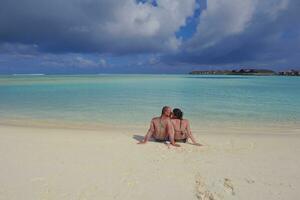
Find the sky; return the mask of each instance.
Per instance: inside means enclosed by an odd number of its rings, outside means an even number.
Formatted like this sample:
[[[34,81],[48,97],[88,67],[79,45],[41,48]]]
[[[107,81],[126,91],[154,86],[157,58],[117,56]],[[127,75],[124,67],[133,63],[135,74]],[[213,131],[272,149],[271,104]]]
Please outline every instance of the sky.
[[[292,69],[300,69],[300,11],[300,0],[294,0],[50,0],[0,0],[0,74],[35,73],[55,74],[102,73],[185,73],[194,70],[221,69],[253,68],[272,69],[277,71]]]

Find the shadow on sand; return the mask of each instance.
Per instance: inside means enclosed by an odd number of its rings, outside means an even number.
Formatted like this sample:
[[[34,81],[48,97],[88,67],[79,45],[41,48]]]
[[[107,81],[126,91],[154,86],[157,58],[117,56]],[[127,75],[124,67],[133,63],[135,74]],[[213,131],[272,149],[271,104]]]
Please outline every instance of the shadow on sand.
[[[133,139],[134,139],[139,142],[143,141],[144,137],[145,136],[137,135],[133,135]]]
[[[136,140],[138,142],[140,142],[144,140],[144,136],[140,135],[135,135],[137,134],[133,135],[133,137],[132,138]],[[149,142],[155,142],[155,141],[152,137],[151,139],[150,137]]]

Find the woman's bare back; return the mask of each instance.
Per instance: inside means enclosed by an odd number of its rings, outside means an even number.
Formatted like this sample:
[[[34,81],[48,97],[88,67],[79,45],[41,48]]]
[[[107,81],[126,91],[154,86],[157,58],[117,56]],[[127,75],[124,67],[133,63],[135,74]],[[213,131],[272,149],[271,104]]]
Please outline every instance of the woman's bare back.
[[[183,120],[177,119],[171,119],[172,124],[175,132],[175,140],[180,140],[188,138],[188,127],[189,123],[187,119],[181,119]]]

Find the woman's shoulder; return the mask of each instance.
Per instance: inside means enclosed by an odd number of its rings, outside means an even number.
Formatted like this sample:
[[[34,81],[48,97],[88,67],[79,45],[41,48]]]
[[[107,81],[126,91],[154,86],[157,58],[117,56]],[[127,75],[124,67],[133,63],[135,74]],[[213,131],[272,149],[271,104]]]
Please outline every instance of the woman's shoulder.
[[[178,119],[172,119],[170,120],[176,122],[176,121],[189,122],[189,120],[187,119],[180,119],[182,120]]]
[[[172,123],[174,123],[179,119],[170,119]]]
[[[189,120],[187,119],[182,119],[182,122],[188,124],[189,122]]]
[[[178,119],[171,119],[172,124],[176,124],[179,123],[180,120]]]

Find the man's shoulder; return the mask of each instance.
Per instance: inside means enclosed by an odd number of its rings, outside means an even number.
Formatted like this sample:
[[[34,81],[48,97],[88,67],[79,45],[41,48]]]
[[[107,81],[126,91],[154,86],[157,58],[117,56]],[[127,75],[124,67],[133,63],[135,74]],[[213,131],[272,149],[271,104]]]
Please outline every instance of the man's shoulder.
[[[160,120],[160,117],[155,117],[151,119],[153,120],[151,121],[156,121]]]

